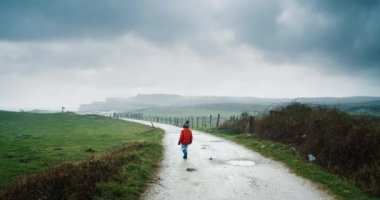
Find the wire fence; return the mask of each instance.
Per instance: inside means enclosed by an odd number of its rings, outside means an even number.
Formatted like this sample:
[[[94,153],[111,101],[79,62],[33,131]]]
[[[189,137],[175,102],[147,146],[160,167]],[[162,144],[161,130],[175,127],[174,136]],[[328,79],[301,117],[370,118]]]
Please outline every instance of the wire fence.
[[[121,113],[113,113],[112,117],[116,119],[123,118],[127,118],[147,121],[160,123],[173,125],[181,128],[187,119],[189,122],[189,126],[194,129],[204,130],[208,128],[217,128],[226,121],[230,119],[231,119],[231,117],[221,116],[220,114],[216,115],[200,116],[189,116],[185,117],[181,116],[157,116],[145,115],[142,113],[125,112]]]
[[[201,116],[190,116],[186,117],[180,116],[158,116],[144,115],[143,113],[124,112],[120,113],[114,113],[109,117],[113,117],[114,119],[125,118],[135,119],[140,120],[159,123],[168,124],[179,127],[182,127],[185,122],[189,121],[190,128],[200,130],[206,130],[209,128],[219,128],[221,127],[237,131],[242,132],[252,133],[254,131],[255,123],[255,117],[247,113],[243,113],[239,116],[234,115],[226,117],[219,114],[215,115]]]

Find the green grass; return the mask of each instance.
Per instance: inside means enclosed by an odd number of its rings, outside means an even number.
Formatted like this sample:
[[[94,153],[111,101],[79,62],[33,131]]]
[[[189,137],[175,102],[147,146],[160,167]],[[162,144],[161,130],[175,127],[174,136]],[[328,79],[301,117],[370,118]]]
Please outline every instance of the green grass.
[[[135,158],[125,164],[121,173],[119,181],[112,180],[114,183],[118,183],[118,187],[122,187],[122,195],[135,199],[141,194],[149,177],[153,174],[162,155],[162,146],[161,142],[163,135],[163,131],[159,129],[155,129],[142,125],[119,120],[115,120],[101,116],[91,115],[82,116],[69,113],[45,114],[24,113],[8,112],[0,111],[0,187],[6,187],[11,183],[29,175],[39,173],[51,167],[59,165],[64,161],[80,162],[91,157],[101,157],[105,152],[109,152],[118,148],[123,145],[136,144],[144,144],[137,148],[124,153],[128,156]],[[100,191],[105,187],[110,187],[111,184],[106,181],[98,184]],[[105,196],[112,198],[105,192],[99,192],[98,198]]]
[[[351,185],[345,180],[337,176],[327,172],[316,165],[311,163],[304,158],[303,158],[294,150],[289,146],[269,141],[255,139],[245,134],[239,134],[224,130],[216,129],[209,129],[208,132],[214,135],[233,141],[259,153],[264,156],[283,163],[294,173],[300,176],[310,180],[315,183],[321,188],[333,195],[338,199],[367,200],[374,200],[379,198],[368,196],[355,187]]]
[[[123,166],[123,169],[120,176],[118,178],[108,181],[99,183],[98,186],[100,195],[95,198],[97,199],[113,199],[117,198],[122,199],[138,199],[142,193],[145,189],[147,181],[151,178],[151,174],[157,169],[157,164],[160,160],[162,156],[162,147],[156,144],[150,143],[142,146],[142,148],[132,153],[127,153],[128,157],[133,157],[134,162],[130,162]],[[149,134],[155,134],[154,132]]]

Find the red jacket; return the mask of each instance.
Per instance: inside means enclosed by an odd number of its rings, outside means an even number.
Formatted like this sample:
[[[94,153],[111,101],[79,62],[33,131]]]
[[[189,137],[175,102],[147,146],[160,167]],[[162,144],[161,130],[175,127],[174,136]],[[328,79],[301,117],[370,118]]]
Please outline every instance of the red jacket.
[[[190,144],[192,143],[192,139],[193,139],[192,135],[192,131],[188,128],[184,128],[181,132],[179,140],[180,143],[185,145]]]

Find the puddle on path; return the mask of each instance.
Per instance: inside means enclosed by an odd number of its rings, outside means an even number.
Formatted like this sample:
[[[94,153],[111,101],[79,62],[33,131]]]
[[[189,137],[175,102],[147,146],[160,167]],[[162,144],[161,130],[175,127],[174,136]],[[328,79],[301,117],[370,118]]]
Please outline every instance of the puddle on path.
[[[254,166],[257,164],[253,161],[249,160],[228,160],[230,161],[226,161],[225,163],[230,165],[239,166]]]
[[[197,169],[193,168],[187,168],[186,171],[191,172],[197,171]]]

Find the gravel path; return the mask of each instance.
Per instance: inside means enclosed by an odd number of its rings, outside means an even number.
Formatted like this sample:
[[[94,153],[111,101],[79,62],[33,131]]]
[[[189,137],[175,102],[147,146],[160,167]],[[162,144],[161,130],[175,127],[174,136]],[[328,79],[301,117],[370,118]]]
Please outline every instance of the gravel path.
[[[223,139],[197,131],[193,131],[193,135],[194,139],[193,144],[189,146],[189,156],[188,160],[183,160],[180,148],[177,144],[180,130],[180,128],[164,124],[154,123],[154,126],[161,128],[165,130],[165,134],[163,143],[165,148],[164,159],[157,178],[148,189],[142,198],[149,200],[181,200],[192,199],[196,200],[209,199],[224,199],[229,200],[234,199],[238,200],[249,199],[265,200],[264,199],[293,200],[334,199],[321,191],[308,181],[293,174],[285,167],[279,163],[266,158],[255,152],[249,150],[244,147]],[[134,120],[129,121],[133,121],[150,125],[150,122],[146,122]]]

